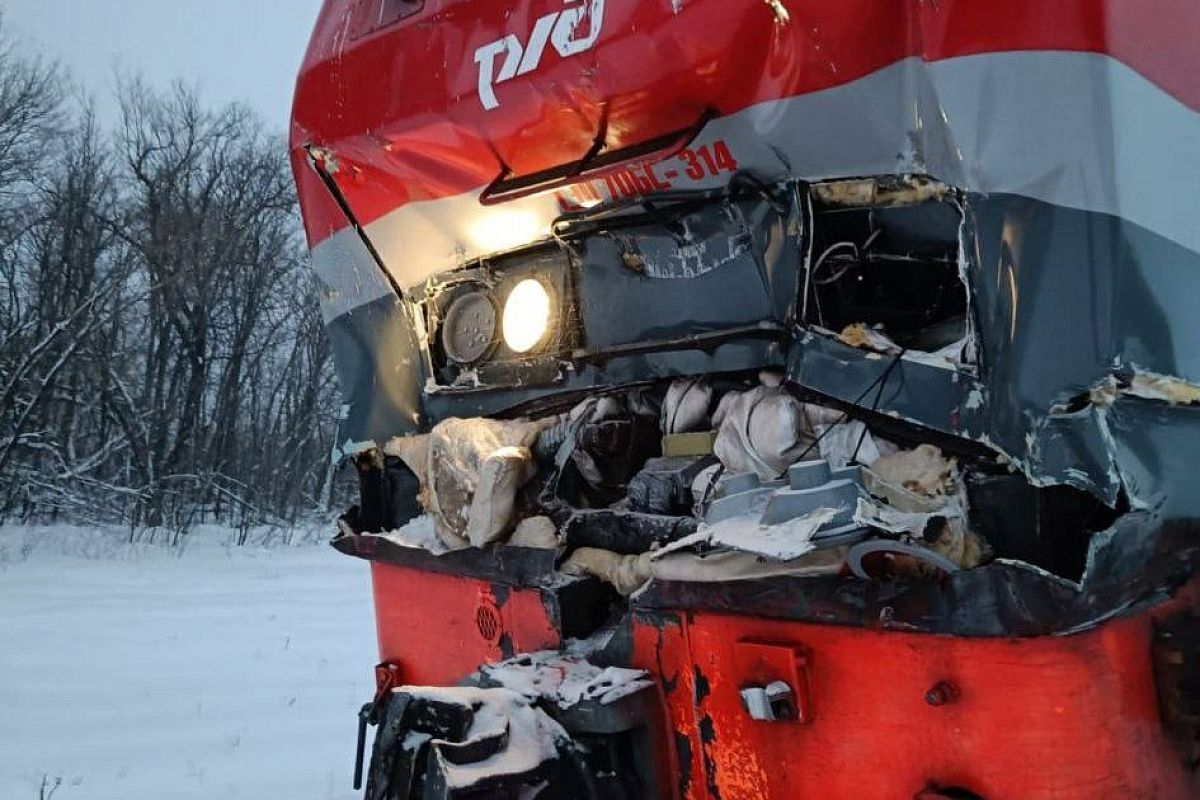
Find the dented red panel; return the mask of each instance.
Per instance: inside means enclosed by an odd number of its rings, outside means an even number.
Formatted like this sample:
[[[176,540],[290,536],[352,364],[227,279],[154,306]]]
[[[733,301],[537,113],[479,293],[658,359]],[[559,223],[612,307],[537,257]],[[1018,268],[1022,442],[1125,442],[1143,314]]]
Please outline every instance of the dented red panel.
[[[704,798],[703,789],[694,784],[698,780],[703,784],[704,766],[701,747],[695,746],[697,731],[694,713],[696,689],[683,616],[667,615],[635,616],[632,628],[632,649],[630,666],[647,669],[657,682],[665,710],[663,728],[655,743],[662,752],[658,756],[658,763],[674,780],[674,798]]]
[[[1184,800],[1198,796],[1200,775],[1184,766],[1187,750],[1176,749],[1160,714],[1160,702],[1152,652],[1176,665],[1155,629],[1192,616],[1200,607],[1200,584],[1194,581],[1172,600],[1142,613],[1075,634],[1025,638],[957,637],[795,622],[702,611],[631,609],[608,642],[604,659],[650,672],[662,710],[646,741],[661,796],[688,800],[824,798],[914,798],[924,791],[967,791],[948,797]],[[399,666],[398,680],[411,684],[456,685],[486,662],[563,645],[537,591],[377,562],[372,563],[381,659]],[[788,683],[797,711],[776,721],[752,720],[739,692],[777,681]]]
[[[1118,620],[1081,634],[1020,639],[951,637],[829,626],[708,613],[634,611],[628,665],[647,669],[656,680],[665,720],[649,741],[655,763],[676,797],[694,800],[741,798],[909,798],[930,787],[964,789],[984,798],[1179,799],[1195,797],[1198,787],[1163,731],[1154,680],[1150,643],[1157,613]],[[561,645],[538,593],[376,562],[372,563],[381,660],[399,665],[399,680],[414,684],[455,685],[484,662]],[[752,720],[738,695],[741,689],[783,680],[795,690],[802,714],[779,721]]]
[[[697,612],[639,619],[634,628],[635,664],[659,674],[687,774],[680,777],[683,798],[910,798],[931,787],[964,789],[984,798],[1068,798],[1080,800],[1195,798],[1195,790],[1161,729],[1150,659],[1151,616],[1115,621],[1086,634],[1028,639],[968,639],[784,622]],[[767,680],[808,681],[804,690],[809,713],[799,720],[759,721],[749,718],[738,691]],[[747,657],[745,644],[780,655],[794,650],[804,654],[797,679],[781,659],[770,676]]]

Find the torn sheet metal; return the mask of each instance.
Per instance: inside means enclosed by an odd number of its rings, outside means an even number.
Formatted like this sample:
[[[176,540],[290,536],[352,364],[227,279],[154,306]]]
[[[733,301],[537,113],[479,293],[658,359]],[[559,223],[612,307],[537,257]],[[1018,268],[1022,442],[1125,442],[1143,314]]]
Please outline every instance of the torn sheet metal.
[[[1198,254],[1117,217],[1092,215],[1007,195],[973,203],[979,255],[974,286],[977,294],[988,423],[981,433],[1015,459],[1035,480],[1064,482],[1084,487],[1115,504],[1124,473],[1135,465],[1126,461],[1128,433],[1114,430],[1108,421],[1115,409],[1142,405],[1167,407],[1170,400],[1147,397],[1151,386],[1170,387],[1186,394],[1200,376],[1200,349],[1193,345],[1191,299],[1200,290],[1196,270]],[[1151,466],[1154,476],[1128,489],[1132,502],[1148,504],[1188,482],[1187,474],[1162,472]],[[1105,391],[1110,375],[1134,388],[1134,382],[1119,377],[1122,371],[1142,374],[1133,391]],[[1122,244],[1098,251],[1088,245],[1097,235]],[[1190,408],[1181,406],[1172,417],[1184,425]],[[1161,450],[1148,463],[1164,463],[1170,456]],[[1148,446],[1158,449],[1171,447],[1165,440]]]
[[[660,560],[672,553],[691,549],[699,545],[715,548],[726,548],[752,554],[777,561],[791,561],[813,551],[817,546],[813,539],[818,531],[836,519],[839,510],[832,508],[820,508],[805,515],[771,525],[764,525],[751,516],[727,519],[701,528],[696,533],[678,540],[652,554],[652,560]]]
[[[721,201],[679,211],[666,208],[640,214],[632,218],[592,222],[584,218],[561,232],[579,256],[579,319],[589,351],[603,357],[607,350],[617,357],[622,346],[641,344],[646,352],[671,349],[651,346],[689,336],[716,337],[721,331],[773,322],[783,330],[791,324],[801,262],[798,236],[801,232],[800,209],[795,197],[783,190],[766,196],[752,194],[733,201]]]
[[[1094,541],[1086,578],[1081,585],[1027,564],[1002,559],[981,567],[957,571],[939,580],[907,580],[861,581],[820,574],[710,584],[685,574],[651,581],[631,599],[635,608],[708,610],[748,617],[814,621],[829,624],[970,636],[1035,636],[1070,633],[1094,628],[1106,620],[1143,611],[1167,600],[1200,570],[1200,532],[1190,523],[1165,523],[1155,516],[1136,513],[1122,518],[1113,529]]]
[[[951,190],[945,184],[925,176],[898,176],[892,179],[878,180],[870,179],[822,181],[813,185],[813,196],[823,204],[842,207],[880,207],[917,205],[929,201],[939,201],[945,199]]]
[[[724,206],[725,214],[719,217],[700,212],[681,216],[670,230],[661,227],[624,229],[612,235],[621,252],[621,262],[627,269],[654,279],[685,279],[698,277],[751,254],[754,230],[740,218],[740,208],[735,205]]]
[[[1106,376],[1088,391],[1088,399],[1091,404],[1103,408],[1110,406],[1122,397],[1137,398],[1162,402],[1172,406],[1200,404],[1200,385],[1178,378],[1146,371],[1135,366],[1127,369],[1116,364],[1112,374]]]

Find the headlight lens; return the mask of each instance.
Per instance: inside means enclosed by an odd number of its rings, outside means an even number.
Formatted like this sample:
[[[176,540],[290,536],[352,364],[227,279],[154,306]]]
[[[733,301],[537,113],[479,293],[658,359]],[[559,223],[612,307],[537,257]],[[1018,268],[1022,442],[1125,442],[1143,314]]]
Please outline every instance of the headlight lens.
[[[516,284],[509,294],[504,306],[502,322],[502,332],[505,343],[515,353],[525,353],[531,350],[541,342],[547,334],[550,322],[552,301],[548,289],[537,279],[525,279]]]

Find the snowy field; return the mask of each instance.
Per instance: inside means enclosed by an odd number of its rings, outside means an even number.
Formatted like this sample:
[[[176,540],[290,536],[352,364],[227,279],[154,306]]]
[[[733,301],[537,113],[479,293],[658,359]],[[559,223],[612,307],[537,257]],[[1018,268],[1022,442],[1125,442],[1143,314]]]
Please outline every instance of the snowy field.
[[[150,543],[127,544],[128,532],[0,527],[0,799],[35,800],[52,795],[55,800],[216,800],[220,798],[311,800],[357,798],[350,785],[357,709],[373,694],[374,631],[366,563],[340,555],[323,544],[286,543],[259,533],[254,547],[231,547],[233,532],[202,527],[178,550]],[[319,534],[295,535],[315,542]]]

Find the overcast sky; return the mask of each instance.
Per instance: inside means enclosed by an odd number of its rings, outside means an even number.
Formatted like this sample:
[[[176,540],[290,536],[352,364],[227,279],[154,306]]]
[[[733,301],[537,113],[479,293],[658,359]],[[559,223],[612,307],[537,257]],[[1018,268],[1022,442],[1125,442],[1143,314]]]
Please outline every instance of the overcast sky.
[[[286,130],[295,77],[322,0],[0,0],[5,28],[29,50],[43,53],[64,63],[96,99],[103,120],[112,121],[116,113],[112,95],[115,65],[139,72],[157,84],[165,85],[176,77],[199,85],[206,100],[214,104],[241,100],[258,110],[273,129]]]

